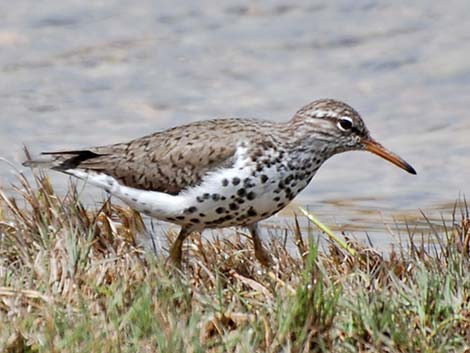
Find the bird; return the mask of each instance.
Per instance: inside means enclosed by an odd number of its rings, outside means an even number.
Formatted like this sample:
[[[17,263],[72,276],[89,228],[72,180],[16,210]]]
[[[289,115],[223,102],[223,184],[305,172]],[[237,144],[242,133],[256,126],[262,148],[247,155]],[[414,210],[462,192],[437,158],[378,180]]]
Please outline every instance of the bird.
[[[253,242],[255,256],[262,265],[269,266],[273,260],[260,239],[259,222],[275,214],[282,209],[300,192],[306,187],[324,162],[337,153],[356,150],[372,152],[411,174],[416,174],[415,169],[403,159],[385,148],[372,137],[359,113],[346,103],[332,99],[320,99],[306,105],[296,112],[291,119],[285,122],[276,122],[265,120],[234,118],[223,118],[198,121],[161,131],[127,142],[73,150],[42,152],[42,158],[25,160],[23,166],[48,168],[84,180],[118,198],[135,210],[154,218],[181,226],[178,236],[169,249],[169,261],[176,266],[181,267],[184,240],[193,232],[201,232],[205,229],[238,226],[247,228]]]

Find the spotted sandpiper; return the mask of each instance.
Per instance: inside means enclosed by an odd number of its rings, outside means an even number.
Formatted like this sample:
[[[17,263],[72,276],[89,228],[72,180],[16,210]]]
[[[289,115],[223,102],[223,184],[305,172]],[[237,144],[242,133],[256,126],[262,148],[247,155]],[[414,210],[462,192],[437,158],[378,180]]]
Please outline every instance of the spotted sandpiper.
[[[370,134],[359,114],[351,106],[336,100],[324,99],[315,101],[301,108],[289,122],[281,123],[250,119],[217,119],[196,122],[176,127],[127,142],[76,150],[43,153],[44,159],[24,161],[24,166],[40,166],[50,168],[83,179],[117,197],[136,210],[157,219],[180,225],[181,229],[169,252],[169,258],[176,266],[181,264],[183,240],[193,232],[209,228],[236,226],[247,227],[254,243],[255,256],[264,265],[270,264],[271,257],[263,247],[259,235],[257,224],[282,209],[307,185],[324,161],[338,153],[355,150],[368,150],[412,174],[417,174],[412,166],[371,138]]]

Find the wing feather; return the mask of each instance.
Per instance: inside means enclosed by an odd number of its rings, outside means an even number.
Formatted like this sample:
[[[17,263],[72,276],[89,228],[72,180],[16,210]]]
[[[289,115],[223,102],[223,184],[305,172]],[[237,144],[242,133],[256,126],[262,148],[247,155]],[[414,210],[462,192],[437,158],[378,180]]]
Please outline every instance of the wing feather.
[[[126,186],[147,190],[159,191],[171,194],[176,194],[189,187],[198,185],[206,174],[215,169],[233,165],[240,134],[234,134],[233,132],[242,130],[243,123],[235,119],[227,119],[199,122],[156,133],[125,143],[96,147],[85,149],[42,153],[48,158],[44,160],[27,160],[23,165],[45,167],[64,172],[71,169],[77,169],[90,170],[104,173],[114,177]],[[226,127],[221,129],[221,123]]]

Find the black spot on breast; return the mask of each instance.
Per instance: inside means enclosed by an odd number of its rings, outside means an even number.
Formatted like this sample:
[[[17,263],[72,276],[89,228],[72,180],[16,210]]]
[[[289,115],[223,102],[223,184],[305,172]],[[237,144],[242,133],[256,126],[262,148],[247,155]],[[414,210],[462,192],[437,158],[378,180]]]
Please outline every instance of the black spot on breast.
[[[241,180],[239,179],[241,178],[235,177],[232,179],[232,184],[236,186],[237,185],[239,184]]]
[[[250,217],[256,216],[257,214],[257,212],[252,208],[251,208],[247,211],[247,215]]]
[[[253,192],[249,192],[246,197],[248,200],[254,200],[256,198],[256,194]]]
[[[213,194],[212,195],[212,200],[214,201],[218,201],[220,199],[220,195],[215,193]]]
[[[183,216],[177,216],[176,219],[180,220],[184,220],[186,218]]]
[[[256,185],[252,182],[251,178],[245,178],[243,182],[244,183],[244,187],[246,188],[250,188],[255,186]]]
[[[293,179],[294,178],[293,175],[290,175],[284,179],[284,183],[288,185]]]
[[[261,183],[264,183],[262,184],[267,183],[265,182],[269,179],[267,175],[264,174],[260,176]]]
[[[235,202],[240,203],[238,204],[242,204],[246,201],[245,200],[241,198],[237,198],[236,200],[235,198]]]
[[[273,201],[277,202],[280,201],[280,197],[278,196],[277,196],[273,198]]]
[[[230,203],[229,206],[230,210],[235,210],[239,209],[239,207],[237,203]]]
[[[209,193],[205,193],[202,195],[203,199],[207,199],[206,200],[210,198],[210,194]]]
[[[223,201],[227,199],[226,198],[225,196],[221,196],[221,198],[219,198]]]
[[[261,214],[261,217],[265,217],[269,215],[269,212],[265,212]]]
[[[220,214],[224,212],[225,212],[225,208],[223,207],[219,207],[215,209],[216,213]]]
[[[190,207],[184,210],[184,213],[188,214],[193,213],[197,211],[197,208],[193,206]]]
[[[219,217],[221,218],[218,218],[211,222],[211,223],[216,224],[220,224],[222,221],[223,223],[224,217]]]
[[[189,222],[194,223],[200,223],[200,220],[196,218],[193,218],[189,220],[191,221]]]
[[[206,217],[207,216],[203,213],[201,213],[198,215],[202,218]]]
[[[197,202],[201,203],[205,201],[204,200],[202,197],[198,196],[196,198]]]
[[[237,195],[240,197],[242,197],[246,195],[246,190],[244,188],[240,188],[242,189],[237,190]]]
[[[229,182],[227,178],[226,180],[225,177],[222,181],[222,186],[228,186]]]

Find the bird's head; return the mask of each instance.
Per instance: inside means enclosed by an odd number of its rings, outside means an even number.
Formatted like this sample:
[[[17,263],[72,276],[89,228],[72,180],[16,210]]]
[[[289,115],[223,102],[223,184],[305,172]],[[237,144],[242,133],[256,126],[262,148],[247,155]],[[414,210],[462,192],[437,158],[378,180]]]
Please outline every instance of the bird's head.
[[[308,133],[316,139],[327,143],[328,149],[330,154],[334,154],[347,151],[358,150],[365,150],[373,153],[385,159],[408,172],[412,174],[416,174],[414,168],[400,157],[388,150],[372,138],[360,115],[351,107],[345,103],[336,100],[328,99],[321,99],[313,102],[305,106],[298,111],[293,118],[292,122],[299,128]]]

